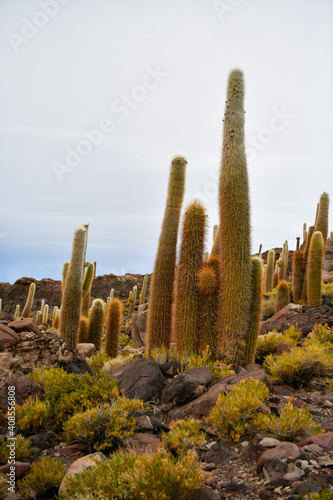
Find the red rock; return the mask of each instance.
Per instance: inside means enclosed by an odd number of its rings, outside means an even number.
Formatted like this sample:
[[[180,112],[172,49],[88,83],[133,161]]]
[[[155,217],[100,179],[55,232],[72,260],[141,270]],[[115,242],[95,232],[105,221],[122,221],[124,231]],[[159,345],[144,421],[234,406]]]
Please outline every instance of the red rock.
[[[12,329],[4,325],[0,325],[0,349],[4,349],[13,345],[17,344],[21,339],[19,335]]]
[[[162,445],[161,441],[155,436],[148,433],[138,433],[133,435],[127,440],[127,444],[126,448],[130,451],[133,451],[138,454],[155,454]]]
[[[16,332],[31,332],[35,333],[40,334],[40,331],[36,322],[33,318],[23,318],[18,320],[10,322],[8,325],[8,327],[13,329]]]
[[[272,448],[263,453],[260,457],[257,464],[257,470],[260,471],[263,467],[268,465],[274,461],[277,458],[281,460],[289,457],[296,458],[300,458],[300,451],[299,447],[295,444],[290,442],[282,442],[274,448]]]
[[[58,451],[61,456],[74,456],[72,455],[78,452],[87,451],[87,445],[86,445],[83,443],[76,443],[59,449]]]
[[[7,464],[0,467],[0,473],[4,474],[8,474],[10,471],[10,467],[13,466],[15,467],[15,480],[19,479],[25,475],[29,472],[31,468],[31,464],[30,463],[20,462],[16,462],[13,464]]]
[[[332,451],[333,449],[333,432],[328,432],[328,433],[311,436],[311,437],[299,443],[299,447],[303,447],[307,445],[314,444],[316,444],[328,451]]]

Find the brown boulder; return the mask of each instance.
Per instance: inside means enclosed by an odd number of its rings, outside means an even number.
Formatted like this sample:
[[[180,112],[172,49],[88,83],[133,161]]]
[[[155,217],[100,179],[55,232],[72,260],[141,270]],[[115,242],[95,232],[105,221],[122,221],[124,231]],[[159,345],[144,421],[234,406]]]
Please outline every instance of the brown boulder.
[[[37,334],[41,333],[36,322],[33,318],[22,318],[20,319],[15,321],[9,322],[8,327],[12,329],[16,332],[32,332]]]
[[[328,451],[332,451],[333,449],[333,432],[329,432],[322,434],[314,435],[307,439],[299,443],[299,447],[303,447],[307,445],[313,444],[317,444],[318,445],[322,448]]]
[[[161,441],[155,436],[151,434],[147,433],[136,433],[131,436],[127,441],[126,449],[128,449],[128,451],[132,451],[138,454],[155,454],[162,445]]]
[[[20,341],[20,336],[12,329],[4,325],[0,325],[0,349],[4,349],[13,345],[14,345]]]
[[[10,467],[15,467],[15,478],[16,480],[21,478],[29,472],[31,468],[31,463],[21,462],[18,461],[13,464],[8,464],[1,466],[0,467],[0,473],[3,474],[7,475],[10,471]]]
[[[300,457],[300,451],[299,447],[295,444],[290,442],[285,442],[280,443],[279,445],[264,452],[259,458],[257,465],[257,471],[259,471],[265,466],[266,468],[270,465],[275,463],[277,459],[281,460],[287,458],[291,458],[295,459]]]
[[[37,383],[32,381],[26,376],[19,372],[16,372],[10,376],[0,390],[0,409],[6,412],[8,407],[8,387],[15,387],[15,400],[17,405],[23,404],[26,399],[31,396],[41,399],[43,398],[44,390]]]

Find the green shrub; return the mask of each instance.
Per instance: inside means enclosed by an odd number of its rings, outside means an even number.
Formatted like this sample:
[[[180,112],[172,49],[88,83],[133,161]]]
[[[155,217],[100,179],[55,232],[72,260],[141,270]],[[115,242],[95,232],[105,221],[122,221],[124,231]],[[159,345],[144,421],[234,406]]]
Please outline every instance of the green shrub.
[[[129,335],[125,334],[121,334],[119,338],[119,345],[123,347],[129,343],[130,342],[130,338]]]
[[[5,500],[8,490],[8,486],[6,476],[2,474],[0,474],[0,500]]]
[[[263,366],[274,380],[280,383],[289,385],[294,388],[300,388],[307,385],[314,377],[323,377],[329,375],[332,370],[333,360],[333,353],[329,352],[325,347],[318,344],[309,344],[306,346],[300,347],[296,347],[290,352],[284,352],[279,356],[275,357],[271,354],[266,358]]]
[[[90,365],[94,372],[95,373],[99,373],[104,370],[104,367],[105,363],[111,359],[104,350],[101,350],[88,359]]]
[[[9,457],[9,450],[8,444],[15,442],[15,457],[16,461],[26,461],[33,455],[31,441],[25,438],[19,434],[15,436],[15,441],[7,440],[2,434],[0,437],[0,464],[7,464]]]
[[[57,460],[47,457],[42,457],[37,462],[33,463],[30,472],[23,479],[18,481],[18,487],[24,491],[34,490],[38,498],[45,498],[45,497],[56,493],[60,485],[65,473],[63,469],[63,463]]]
[[[282,333],[275,330],[264,335],[259,335],[258,340],[256,354],[256,362],[262,363],[266,356],[275,352],[278,345],[283,345],[296,346],[298,341],[301,336],[301,332],[298,331],[295,326],[292,325],[288,330],[286,330]]]
[[[163,443],[168,450],[176,452],[179,454],[188,451],[188,449],[197,447],[202,445],[205,440],[205,433],[200,432],[201,424],[199,421],[190,418],[188,419],[172,421],[169,426],[170,428],[170,433],[163,433],[162,438]]]
[[[261,431],[268,432],[278,439],[284,441],[292,441],[297,440],[311,434],[321,432],[320,428],[311,418],[309,408],[300,408],[294,407],[291,398],[285,407],[280,411],[280,418],[272,414],[259,415],[256,421],[258,427]]]
[[[110,359],[106,362],[104,366],[105,370],[108,374],[112,373],[118,368],[124,365],[131,364],[136,358],[135,354],[129,353],[127,355],[121,354],[116,357],[117,358]]]
[[[250,378],[241,381],[238,386],[233,386],[228,394],[219,394],[216,404],[212,409],[206,421],[214,427],[222,438],[238,441],[244,437],[245,435],[254,431],[254,420],[265,398],[268,397],[269,392],[265,383]]]
[[[333,341],[333,331],[332,331],[328,328],[328,324],[322,325],[323,324],[314,325],[314,326],[312,331],[314,335],[314,339],[321,343],[332,343]]]
[[[212,354],[208,344],[201,354],[193,354],[182,356],[180,361],[182,365],[183,369],[188,369],[198,367],[206,367],[211,370],[212,375],[219,377],[227,377],[235,372],[231,369],[231,365],[227,365],[221,361],[212,361]]]
[[[56,368],[49,370],[43,369],[32,373],[30,377],[45,389],[44,400],[50,404],[50,415],[54,421],[53,430],[57,431],[61,431],[65,422],[77,412],[82,412],[99,404],[104,403],[110,403],[114,401],[119,397],[119,393],[116,380],[110,380],[107,371],[101,371],[92,375],[86,373],[82,375],[74,374],[69,374],[60,368]]]
[[[40,401],[38,398],[30,397],[21,405],[16,405],[16,424],[17,428],[24,432],[28,434],[32,434],[38,432],[42,429],[47,429],[47,420],[51,414],[51,409],[50,405],[48,401]]]
[[[132,435],[136,424],[136,415],[144,412],[144,405],[142,401],[133,399],[128,399],[121,397],[115,403],[102,405],[74,415],[68,420],[64,426],[65,437],[69,441],[81,441],[86,443],[89,447],[90,451],[94,450],[99,451],[111,448],[116,444]]]
[[[87,469],[80,475],[76,475],[66,481],[66,499],[77,500],[92,499],[100,500],[108,498],[123,500],[185,500],[201,483],[203,475],[194,453],[190,451],[176,459],[173,455],[162,450],[153,455],[145,455],[139,456],[132,453],[113,453],[109,459],[99,463],[95,467]]]
[[[171,344],[169,348],[162,346],[158,348],[155,348],[151,349],[150,353],[150,357],[156,364],[161,365],[167,362],[171,361],[175,361],[177,358],[176,352],[176,348],[175,344]]]
[[[301,500],[333,500],[333,489],[324,489],[317,493],[309,493],[306,495],[300,494]]]
[[[333,283],[326,283],[322,282],[321,292],[322,298],[330,298],[332,301],[333,297]]]

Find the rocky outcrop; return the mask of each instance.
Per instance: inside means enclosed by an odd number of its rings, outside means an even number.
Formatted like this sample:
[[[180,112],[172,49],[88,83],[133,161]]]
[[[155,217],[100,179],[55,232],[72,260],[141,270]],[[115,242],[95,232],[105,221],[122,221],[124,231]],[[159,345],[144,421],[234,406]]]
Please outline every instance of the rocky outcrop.
[[[26,300],[30,284],[33,282],[36,283],[36,290],[32,310],[35,311],[40,308],[42,298],[50,305],[51,309],[55,306],[60,306],[61,302],[61,281],[46,278],[39,281],[33,278],[24,277],[19,279],[12,285],[8,283],[0,283],[0,297],[3,302],[3,308],[2,317],[12,318],[15,311],[16,304],[20,305],[22,310]],[[92,286],[92,299],[99,298],[106,300],[110,293],[112,287],[115,291],[115,296],[120,297],[127,297],[134,285],[138,285],[138,292],[140,292],[144,276],[140,274],[131,274],[129,273],[122,276],[117,276],[113,274],[98,276],[94,278]],[[150,280],[148,280],[148,284],[147,297],[149,294],[149,286]]]
[[[260,331],[261,336],[271,331],[275,328],[279,333],[289,328],[290,325],[297,325],[297,328],[304,336],[311,332],[315,324],[328,324],[329,328],[333,327],[333,311],[331,307],[326,305],[316,308],[311,308],[307,306],[302,306],[302,312],[298,312],[287,307],[281,310],[266,321],[261,324]]]

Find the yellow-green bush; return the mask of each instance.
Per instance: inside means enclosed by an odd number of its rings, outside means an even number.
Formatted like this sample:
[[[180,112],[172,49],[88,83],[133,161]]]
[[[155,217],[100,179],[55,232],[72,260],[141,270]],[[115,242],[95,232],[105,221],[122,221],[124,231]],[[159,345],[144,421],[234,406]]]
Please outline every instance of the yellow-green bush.
[[[105,370],[108,374],[112,373],[118,368],[121,366],[125,365],[130,364],[135,360],[135,355],[131,353],[129,353],[126,355],[121,354],[114,358],[110,359],[106,362],[104,366]]]
[[[135,416],[144,412],[144,405],[141,400],[129,399],[121,397],[115,403],[109,404],[104,404],[94,408],[89,409],[84,412],[77,413],[68,420],[64,426],[65,437],[69,441],[81,441],[86,443],[91,451],[93,450],[98,451],[111,448],[116,444],[132,435],[136,424],[136,420]]]
[[[7,464],[9,457],[9,450],[8,444],[15,442],[15,457],[16,461],[26,461],[33,455],[31,441],[25,438],[19,434],[15,436],[15,441],[11,441],[6,439],[2,434],[0,437],[0,464]]]
[[[168,348],[167,348],[163,346],[156,348],[151,349],[150,353],[150,357],[156,364],[160,365],[170,361],[174,361],[177,359],[176,350],[175,344],[170,344],[172,345]]]
[[[327,488],[322,490],[318,493],[310,493],[306,495],[300,494],[301,500],[333,500],[333,488],[331,489]]]
[[[321,432],[320,428],[311,418],[309,408],[301,408],[293,407],[292,397],[281,411],[279,417],[272,414],[268,415],[266,414],[262,414],[257,417],[256,423],[258,426],[258,430],[271,433],[276,438],[283,441],[292,441],[300,439],[310,434]]]
[[[92,356],[88,359],[90,365],[94,372],[95,373],[99,373],[104,370],[104,367],[105,363],[111,359],[107,354],[104,349],[98,352]]]
[[[46,428],[47,420],[51,414],[51,409],[50,405],[48,401],[42,401],[33,397],[29,397],[22,405],[16,405],[16,424],[17,428],[24,432],[28,434],[32,434]]]
[[[50,409],[49,416],[54,420],[53,430],[60,431],[67,420],[73,415],[78,412],[82,412],[99,404],[104,403],[110,403],[114,401],[119,397],[119,393],[116,380],[110,380],[107,371],[101,371],[93,375],[86,373],[82,375],[74,374],[69,374],[60,368],[56,368],[49,370],[45,369],[34,372],[29,376],[45,389],[44,400],[49,403]]]
[[[284,352],[279,356],[275,357],[270,354],[265,360],[263,366],[273,379],[280,383],[289,385],[295,388],[300,388],[307,385],[314,377],[323,377],[331,374],[333,363],[333,353],[325,349],[325,347],[317,343],[313,343],[302,347],[296,347],[290,352]]]
[[[205,440],[205,433],[200,432],[201,424],[200,422],[189,417],[188,419],[172,421],[169,426],[171,431],[162,434],[162,441],[166,449],[176,452],[179,454],[188,451],[188,449],[197,447],[202,445]]]
[[[322,325],[323,324],[319,324],[314,326],[312,330],[312,331],[314,335],[314,339],[321,343],[333,343],[333,331],[332,331],[328,328],[328,324]]]
[[[217,361],[212,361],[212,354],[208,344],[201,354],[193,354],[182,356],[180,362],[181,360],[182,367],[187,369],[199,367],[207,367],[211,372],[214,376],[221,377],[227,377],[235,372],[231,369],[231,365],[227,365],[221,361],[215,360]]]
[[[45,498],[57,492],[65,473],[63,469],[63,463],[57,460],[47,457],[41,457],[38,461],[33,463],[30,472],[23,479],[18,481],[18,486],[21,490],[26,491],[33,490],[38,497]]]
[[[119,345],[123,347],[129,343],[130,342],[130,338],[129,335],[125,334],[121,334],[119,338]]]
[[[202,471],[194,453],[190,451],[180,456],[178,460],[170,454],[162,450],[153,455],[145,455],[139,456],[132,453],[113,453],[109,459],[99,463],[94,467],[86,470],[80,475],[76,475],[66,481],[66,499],[76,500],[89,498],[100,500],[110,498],[128,500],[184,500],[201,484],[203,477]]]
[[[333,283],[326,283],[322,282],[321,292],[322,298],[330,298],[332,301],[333,297]]]
[[[259,335],[258,340],[256,354],[256,362],[261,363],[265,357],[272,353],[276,351],[277,346],[280,345],[296,346],[298,341],[301,336],[301,332],[298,331],[296,327],[292,325],[288,330],[286,330],[282,333],[275,330],[264,335]]]
[[[219,394],[216,404],[212,409],[206,421],[214,427],[222,438],[238,441],[246,435],[254,431],[254,420],[265,398],[268,397],[269,392],[265,383],[250,378],[241,381],[239,385],[233,387],[227,395],[223,394]]]
[[[264,294],[266,295],[270,295],[269,298],[263,301],[262,310],[262,316],[263,320],[267,320],[275,314],[276,298],[276,292],[274,292],[274,295],[268,294]]]

